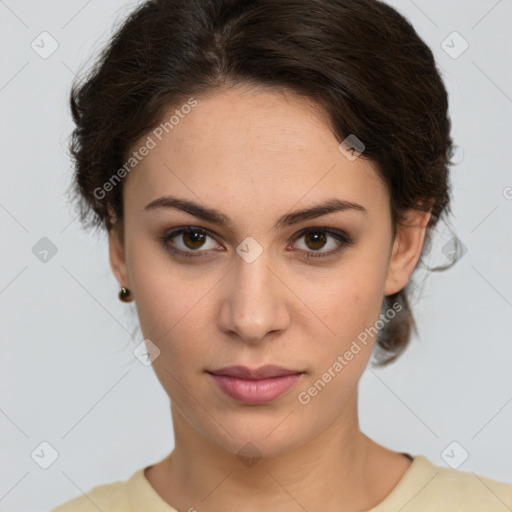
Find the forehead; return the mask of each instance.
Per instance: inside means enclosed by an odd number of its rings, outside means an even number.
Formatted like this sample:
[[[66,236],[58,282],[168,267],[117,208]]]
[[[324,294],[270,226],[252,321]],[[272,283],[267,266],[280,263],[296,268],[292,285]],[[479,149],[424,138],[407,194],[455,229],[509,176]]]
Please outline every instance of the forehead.
[[[277,202],[294,204],[301,200],[316,201],[339,194],[343,199],[383,207],[386,203],[386,190],[372,163],[362,158],[350,160],[339,149],[339,143],[325,114],[311,101],[289,92],[261,89],[235,87],[198,99],[195,107],[178,112],[181,106],[174,106],[162,118],[163,124],[174,115],[173,122],[155,136],[154,131],[141,138],[135,149],[151,137],[156,144],[130,174],[125,185],[126,198],[140,211],[151,200],[165,193],[201,200],[211,206],[225,211],[226,200],[235,207],[238,201],[247,208],[252,203],[260,209]]]

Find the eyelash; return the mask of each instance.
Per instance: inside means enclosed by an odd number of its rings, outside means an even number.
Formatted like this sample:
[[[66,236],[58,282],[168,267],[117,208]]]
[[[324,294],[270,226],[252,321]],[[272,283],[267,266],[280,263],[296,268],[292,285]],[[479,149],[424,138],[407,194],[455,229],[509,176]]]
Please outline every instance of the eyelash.
[[[296,235],[295,240],[299,239],[304,236],[311,233],[324,233],[331,236],[340,242],[340,246],[334,250],[326,251],[308,251],[301,257],[310,258],[323,258],[332,256],[338,253],[344,248],[350,247],[354,244],[354,240],[344,233],[340,231],[335,230],[325,227],[315,227],[304,229]],[[194,258],[203,257],[208,257],[208,251],[184,251],[176,248],[169,244],[170,240],[184,233],[197,233],[208,236],[214,239],[216,238],[212,233],[205,229],[191,226],[187,226],[174,229],[159,237],[160,240],[165,249],[174,255]]]

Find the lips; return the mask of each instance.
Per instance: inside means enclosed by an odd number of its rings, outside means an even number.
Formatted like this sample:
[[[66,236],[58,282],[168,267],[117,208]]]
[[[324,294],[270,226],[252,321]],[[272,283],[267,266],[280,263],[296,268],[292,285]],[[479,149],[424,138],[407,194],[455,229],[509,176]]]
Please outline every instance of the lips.
[[[298,374],[303,373],[301,370],[293,370],[273,365],[266,365],[255,369],[251,369],[243,366],[232,366],[208,372],[214,375],[233,377],[248,380],[259,380]]]
[[[237,401],[245,404],[256,405],[268,403],[274,401],[295,385],[301,378],[304,372],[271,365],[267,365],[256,369],[251,369],[241,366],[233,366],[216,370],[209,373],[216,384],[221,391],[228,396]]]

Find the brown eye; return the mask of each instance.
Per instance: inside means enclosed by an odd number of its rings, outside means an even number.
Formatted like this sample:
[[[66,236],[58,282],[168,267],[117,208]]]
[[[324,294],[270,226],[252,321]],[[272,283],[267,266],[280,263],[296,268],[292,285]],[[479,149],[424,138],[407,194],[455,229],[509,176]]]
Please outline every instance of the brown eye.
[[[189,227],[183,227],[172,230],[160,237],[162,243],[165,249],[176,255],[183,256],[202,257],[211,256],[211,250],[218,248],[214,238],[208,231],[199,228]],[[209,239],[210,245],[207,244]]]
[[[183,234],[182,235],[185,246],[190,249],[197,249],[201,248],[204,243],[205,235],[201,233],[194,231],[190,231]]]
[[[307,245],[309,249],[316,250],[322,249],[325,244],[327,240],[325,233],[321,232],[310,232],[305,235],[306,246]]]
[[[302,257],[309,258],[316,258],[333,256],[340,252],[343,248],[347,248],[355,244],[354,240],[344,232],[328,228],[318,227],[304,230],[296,236],[296,240],[305,240],[301,243],[294,242],[295,247],[299,249]]]

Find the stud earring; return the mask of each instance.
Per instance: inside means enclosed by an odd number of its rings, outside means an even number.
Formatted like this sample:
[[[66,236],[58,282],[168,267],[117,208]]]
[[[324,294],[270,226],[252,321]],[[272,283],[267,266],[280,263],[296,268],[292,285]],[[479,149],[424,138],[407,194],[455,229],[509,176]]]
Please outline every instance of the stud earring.
[[[131,302],[133,299],[132,295],[130,290],[122,286],[121,287],[119,294],[119,299],[123,302]]]

